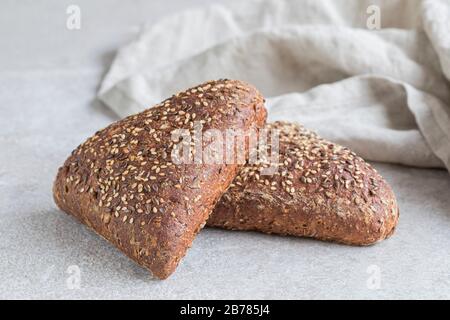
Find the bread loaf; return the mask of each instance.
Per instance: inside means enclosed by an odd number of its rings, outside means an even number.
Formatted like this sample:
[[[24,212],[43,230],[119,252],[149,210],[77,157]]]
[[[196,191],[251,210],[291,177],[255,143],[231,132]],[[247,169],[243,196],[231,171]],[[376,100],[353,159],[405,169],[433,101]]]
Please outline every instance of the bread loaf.
[[[236,163],[224,164],[185,163],[175,164],[171,157],[175,143],[171,134],[175,128],[193,130],[195,120],[203,124],[203,130],[248,129],[263,126],[266,116],[262,97],[254,87],[238,81],[220,80],[206,83],[173,96],[154,107],[114,123],[97,133],[75,149],[59,170],[53,188],[55,202],[65,212],[72,215],[104,237],[137,262],[152,271],[154,275],[162,279],[166,278],[173,272],[198,232],[204,224],[216,203],[235,177],[240,166]]]
[[[208,226],[239,230],[253,230],[284,235],[303,236],[355,245],[369,245],[386,238],[394,232],[399,215],[396,199],[391,188],[372,166],[348,149],[320,138],[314,133],[294,124],[277,122],[266,126],[271,130],[279,130],[279,146],[280,156],[275,175],[263,176],[260,171],[268,165],[263,161],[254,165],[248,164],[238,174],[227,193],[224,194],[207,222]]]

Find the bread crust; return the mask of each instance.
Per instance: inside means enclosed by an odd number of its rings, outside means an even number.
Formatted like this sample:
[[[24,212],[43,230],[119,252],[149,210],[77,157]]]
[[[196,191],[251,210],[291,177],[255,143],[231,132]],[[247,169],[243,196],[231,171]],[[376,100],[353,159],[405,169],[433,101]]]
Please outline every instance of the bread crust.
[[[271,176],[260,175],[264,163],[253,165],[247,164],[240,172],[227,192],[222,197],[207,222],[208,226],[239,230],[252,230],[276,234],[308,237],[354,245],[369,245],[385,239],[393,233],[398,221],[399,213],[396,199],[391,188],[373,167],[349,149],[327,141],[301,126],[283,121],[267,125],[268,130],[280,130],[280,157],[276,174]]]
[[[147,268],[157,277],[165,279],[173,272],[191,244],[195,236],[203,226],[218,200],[232,182],[241,166],[237,163],[225,164],[173,164],[171,154],[174,143],[171,137],[172,129],[192,129],[194,120],[202,121],[204,129],[239,129],[244,130],[263,126],[266,118],[263,98],[255,88],[243,82],[232,80],[219,80],[205,83],[175,95],[152,108],[114,123],[97,133],[75,149],[59,170],[53,188],[54,199],[59,208],[78,219],[113,244],[138,263]]]

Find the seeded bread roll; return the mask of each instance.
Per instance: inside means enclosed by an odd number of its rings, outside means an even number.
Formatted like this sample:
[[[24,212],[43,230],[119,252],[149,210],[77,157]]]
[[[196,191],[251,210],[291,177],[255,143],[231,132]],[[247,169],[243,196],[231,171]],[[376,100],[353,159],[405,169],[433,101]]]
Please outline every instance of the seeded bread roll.
[[[205,223],[217,201],[229,186],[241,166],[237,164],[175,164],[171,156],[174,145],[171,134],[174,129],[188,129],[190,133],[194,127],[194,121],[201,121],[204,130],[215,129],[222,131],[229,129],[247,130],[263,126],[266,116],[263,98],[254,87],[239,81],[221,80],[206,83],[173,96],[152,108],[114,123],[94,135],[76,149],[59,170],[53,189],[55,202],[63,211],[74,216],[108,240],[141,265],[149,269],[156,276],[162,279],[167,278],[175,269],[197,233]]]
[[[266,161],[252,165],[248,164],[242,169],[229,188],[228,192],[224,194],[207,222],[208,226],[239,230],[251,230],[284,235],[302,236],[354,245],[369,245],[384,239],[392,234],[398,221],[399,213],[396,200],[391,188],[372,166],[346,148],[322,139],[314,133],[294,124],[279,122],[266,125],[269,130],[280,130],[279,143],[280,156],[275,176],[261,176],[261,169],[268,166]]]

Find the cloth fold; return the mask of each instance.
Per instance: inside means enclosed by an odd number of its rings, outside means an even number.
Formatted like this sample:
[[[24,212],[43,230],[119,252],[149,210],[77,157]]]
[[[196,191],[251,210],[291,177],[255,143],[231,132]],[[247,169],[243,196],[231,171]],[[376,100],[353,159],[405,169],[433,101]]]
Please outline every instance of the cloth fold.
[[[144,28],[136,41],[120,49],[99,90],[98,97],[121,117],[126,116],[149,107],[176,92],[207,80],[219,78],[235,78],[253,83],[268,99],[269,121],[278,120],[297,121],[328,139],[350,147],[367,160],[389,162],[422,167],[445,167],[450,170],[450,27],[450,3],[445,0],[385,0],[373,1],[349,0],[327,1],[252,0],[240,3],[235,2],[226,6],[217,5],[179,13]],[[381,30],[368,30],[367,21],[374,7],[379,9]]]

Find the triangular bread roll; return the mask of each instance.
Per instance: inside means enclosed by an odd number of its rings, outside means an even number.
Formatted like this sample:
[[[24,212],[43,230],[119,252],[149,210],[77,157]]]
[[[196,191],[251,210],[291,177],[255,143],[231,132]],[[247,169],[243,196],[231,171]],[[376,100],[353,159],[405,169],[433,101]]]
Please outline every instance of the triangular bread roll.
[[[263,126],[266,118],[263,98],[254,87],[239,81],[220,80],[206,83],[177,94],[152,108],[114,123],[94,135],[76,149],[59,170],[54,186],[54,200],[62,210],[74,216],[108,240],[130,257],[160,278],[165,279],[173,272],[191,244],[196,234],[205,223],[216,203],[235,177],[240,167],[239,163],[179,163],[175,164],[172,158],[175,143],[173,139],[174,130],[186,129],[190,133],[196,124],[202,124],[202,130],[215,129],[222,132],[228,129],[247,130]]]
[[[227,192],[221,199],[207,222],[208,226],[219,227],[238,230],[251,230],[277,234],[310,237],[355,245],[369,245],[384,239],[393,233],[399,217],[399,211],[395,197],[391,188],[372,166],[347,148],[327,141],[298,125],[284,122],[276,122],[266,126],[266,130],[279,130],[279,157],[274,175],[264,175],[260,172],[268,166],[268,161],[253,165],[249,164],[242,169]]]

